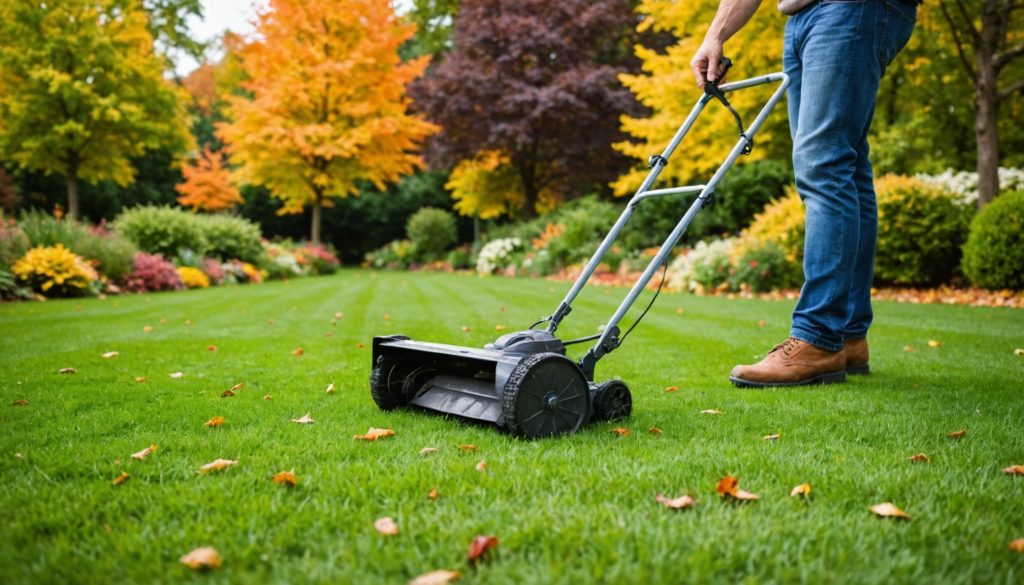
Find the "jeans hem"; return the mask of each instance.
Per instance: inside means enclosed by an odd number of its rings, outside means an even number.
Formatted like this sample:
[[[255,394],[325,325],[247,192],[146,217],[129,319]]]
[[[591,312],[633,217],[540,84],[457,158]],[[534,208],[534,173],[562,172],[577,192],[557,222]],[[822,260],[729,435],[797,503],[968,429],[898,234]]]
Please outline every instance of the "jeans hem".
[[[791,331],[790,336],[825,350],[834,352],[839,351],[843,348],[842,344],[830,343],[819,336],[794,326]]]

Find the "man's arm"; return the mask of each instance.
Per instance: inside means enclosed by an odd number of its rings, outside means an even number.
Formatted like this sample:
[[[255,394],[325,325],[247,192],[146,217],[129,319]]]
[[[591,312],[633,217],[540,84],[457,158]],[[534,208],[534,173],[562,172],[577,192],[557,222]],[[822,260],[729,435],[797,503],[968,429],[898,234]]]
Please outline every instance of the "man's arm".
[[[717,81],[719,67],[723,53],[723,44],[746,24],[757,10],[762,0],[721,0],[715,16],[702,44],[692,59],[690,64],[698,86],[703,89],[705,80]]]

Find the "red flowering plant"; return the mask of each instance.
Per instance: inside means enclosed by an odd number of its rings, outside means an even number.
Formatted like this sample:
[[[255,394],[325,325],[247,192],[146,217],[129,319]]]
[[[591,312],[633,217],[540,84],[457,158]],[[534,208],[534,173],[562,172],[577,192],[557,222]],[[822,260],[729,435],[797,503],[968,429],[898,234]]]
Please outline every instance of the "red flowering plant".
[[[158,254],[151,254],[140,252],[134,256],[132,271],[124,279],[122,286],[125,290],[133,292],[161,291],[166,290],[178,290],[185,287],[175,266]]]

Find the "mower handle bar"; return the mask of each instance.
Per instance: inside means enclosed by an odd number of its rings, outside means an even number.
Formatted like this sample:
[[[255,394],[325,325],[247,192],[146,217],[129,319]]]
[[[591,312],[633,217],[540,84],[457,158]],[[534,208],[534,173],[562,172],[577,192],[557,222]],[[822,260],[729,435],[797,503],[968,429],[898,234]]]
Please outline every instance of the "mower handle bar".
[[[693,220],[700,208],[709,204],[718,184],[740,155],[752,147],[754,136],[762,126],[768,115],[781,99],[790,82],[789,78],[783,71],[716,86],[721,94],[775,82],[779,85],[746,131],[742,133],[723,163],[706,184],[651,190],[652,186],[672,155],[705,107],[715,96],[708,92],[703,94],[661,154],[652,156],[649,163],[650,172],[618,218],[554,313],[550,317],[546,330],[553,335],[561,320],[571,312],[571,304],[578,295],[618,236],[640,202],[645,199],[671,195],[698,193],[697,197],[677,224],[604,327],[596,343],[580,361],[580,366],[587,378],[592,380],[597,360],[620,345],[618,325],[661,265],[666,262],[673,248]]]

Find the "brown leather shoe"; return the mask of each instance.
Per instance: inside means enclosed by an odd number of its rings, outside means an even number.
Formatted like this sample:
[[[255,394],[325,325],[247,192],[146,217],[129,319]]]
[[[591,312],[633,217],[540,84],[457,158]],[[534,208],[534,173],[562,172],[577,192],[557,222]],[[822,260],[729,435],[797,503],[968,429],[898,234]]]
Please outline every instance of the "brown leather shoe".
[[[865,375],[869,374],[869,355],[868,344],[865,337],[860,339],[850,339],[844,341],[844,351],[846,358],[846,373],[850,375]]]
[[[773,348],[765,358],[757,364],[735,366],[730,375],[730,379],[735,385],[760,387],[775,386],[788,386],[823,383],[836,383],[845,381],[846,371],[845,351],[828,351],[798,339],[791,337]]]

